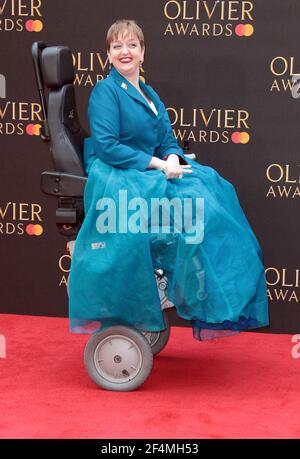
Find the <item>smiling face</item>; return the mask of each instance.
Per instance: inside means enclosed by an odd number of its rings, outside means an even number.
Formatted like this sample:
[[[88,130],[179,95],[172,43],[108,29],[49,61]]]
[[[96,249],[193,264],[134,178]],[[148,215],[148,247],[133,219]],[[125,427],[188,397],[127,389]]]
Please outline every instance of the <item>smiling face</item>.
[[[126,34],[122,36],[120,35],[110,43],[110,48],[108,52],[108,55],[110,62],[116,69],[118,71],[125,76],[133,76],[139,74],[139,68],[140,62],[143,62],[144,58],[144,52],[146,48],[142,49],[139,40],[136,35]]]

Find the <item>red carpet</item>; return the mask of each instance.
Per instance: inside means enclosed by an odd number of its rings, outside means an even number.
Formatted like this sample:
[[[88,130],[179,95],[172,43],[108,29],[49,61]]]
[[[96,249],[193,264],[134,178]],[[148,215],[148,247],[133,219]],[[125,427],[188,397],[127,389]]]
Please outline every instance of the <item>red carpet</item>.
[[[144,385],[136,391],[127,393],[108,392],[97,387],[88,376],[83,366],[83,352],[88,336],[69,334],[68,319],[7,315],[0,315],[0,334],[6,336],[6,358],[0,358],[1,373],[0,388],[1,409],[0,414],[0,438],[147,438],[300,438],[300,393],[299,388],[300,360],[291,357],[291,336],[253,333],[245,333],[213,341],[199,342],[193,339],[191,329],[173,328],[168,345],[155,359],[152,373]]]

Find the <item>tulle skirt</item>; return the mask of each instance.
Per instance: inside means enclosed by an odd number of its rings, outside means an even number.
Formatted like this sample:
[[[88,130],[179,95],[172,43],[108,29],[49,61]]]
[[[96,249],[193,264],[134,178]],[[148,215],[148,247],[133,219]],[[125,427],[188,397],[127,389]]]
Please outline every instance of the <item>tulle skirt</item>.
[[[266,281],[261,248],[239,203],[235,188],[214,169],[191,160],[193,174],[185,174],[182,179],[167,179],[162,171],[150,170],[143,172],[133,169],[118,169],[96,159],[90,167],[84,198],[85,219],[77,237],[71,264],[69,280],[69,313],[71,332],[92,333],[114,325],[127,325],[142,331],[159,331],[165,328],[160,299],[154,269],[162,269],[167,279],[166,297],[175,306],[178,317],[192,321],[193,338],[200,340],[222,337],[242,331],[269,325]]]

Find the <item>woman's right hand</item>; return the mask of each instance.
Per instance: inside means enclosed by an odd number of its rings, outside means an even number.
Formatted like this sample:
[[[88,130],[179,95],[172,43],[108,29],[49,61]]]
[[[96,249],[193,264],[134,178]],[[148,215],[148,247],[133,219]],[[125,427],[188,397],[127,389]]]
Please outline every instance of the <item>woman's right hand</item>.
[[[181,165],[168,159],[167,160],[163,160],[156,157],[152,157],[150,162],[148,166],[148,169],[153,169],[162,170],[165,174],[167,179],[174,178],[182,178],[183,174],[186,173],[192,173],[192,166],[190,165]]]
[[[171,168],[167,164],[163,171],[168,179],[173,178],[182,178],[184,173],[192,173],[191,165],[180,165],[175,168]]]

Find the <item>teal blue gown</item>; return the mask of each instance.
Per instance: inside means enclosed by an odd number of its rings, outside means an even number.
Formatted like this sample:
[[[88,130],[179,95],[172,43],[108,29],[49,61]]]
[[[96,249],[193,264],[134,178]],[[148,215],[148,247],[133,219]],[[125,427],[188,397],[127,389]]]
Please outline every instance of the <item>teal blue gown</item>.
[[[212,168],[186,158],[174,137],[167,112],[164,105],[152,87],[140,81],[141,89],[153,102],[158,111],[157,116],[142,95],[113,67],[108,77],[96,85],[92,92],[89,103],[90,138],[85,140],[84,161],[88,176],[84,197],[85,219],[76,240],[69,279],[69,312],[71,331],[81,333],[93,333],[114,325],[127,325],[142,331],[161,331],[165,326],[154,270],[162,268],[167,278],[167,297],[174,304],[178,317],[192,321],[193,337],[199,340],[222,337],[242,331],[267,326],[269,322],[266,281],[261,248],[240,205],[234,186]],[[171,153],[177,153],[181,164],[192,165],[192,174],[184,174],[182,179],[167,179],[162,171],[147,168],[152,155],[162,159]],[[176,220],[172,207],[167,227],[161,219],[157,220],[157,208],[164,198],[170,203],[174,198],[184,206],[189,198],[190,226],[178,225],[182,220]],[[202,212],[196,214],[200,202]]]

